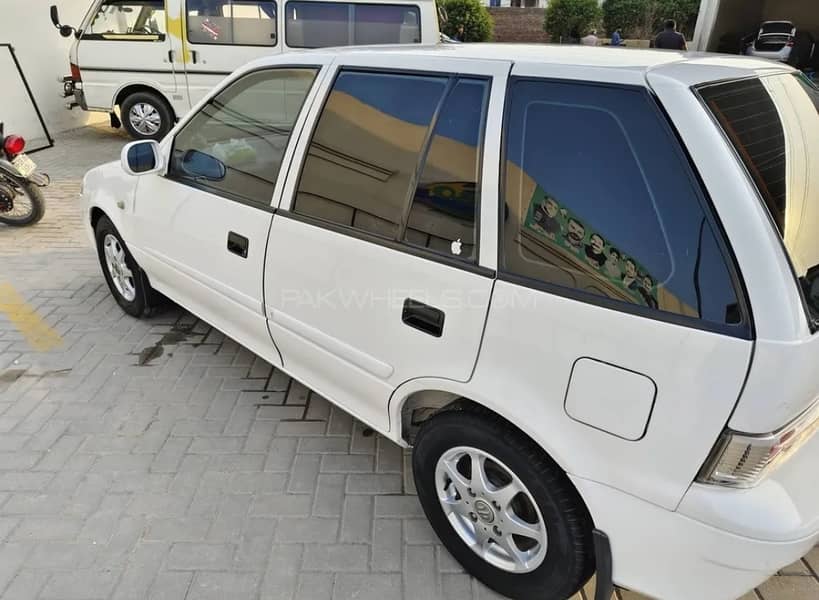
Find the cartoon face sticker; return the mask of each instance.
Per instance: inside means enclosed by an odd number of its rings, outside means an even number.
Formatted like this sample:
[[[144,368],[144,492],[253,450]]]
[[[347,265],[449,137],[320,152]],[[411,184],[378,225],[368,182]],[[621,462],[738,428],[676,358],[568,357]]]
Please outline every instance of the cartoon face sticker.
[[[583,225],[575,219],[571,218],[568,223],[568,230],[566,236],[566,240],[570,246],[576,250],[579,250],[582,245],[585,235],[585,229]]]

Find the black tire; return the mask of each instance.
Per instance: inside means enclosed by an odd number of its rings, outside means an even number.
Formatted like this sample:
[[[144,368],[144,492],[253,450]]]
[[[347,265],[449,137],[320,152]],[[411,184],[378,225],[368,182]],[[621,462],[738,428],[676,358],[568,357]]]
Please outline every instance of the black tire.
[[[41,188],[32,182],[20,181],[17,184],[28,197],[32,205],[32,209],[26,216],[13,218],[3,217],[0,212],[0,222],[12,226],[24,226],[31,225],[38,222],[43,218],[45,211],[45,200]]]
[[[134,259],[122,238],[108,217],[102,215],[95,228],[95,238],[101,268],[109,288],[116,301],[125,312],[133,317],[140,318],[148,316],[152,313],[153,304],[152,299],[156,294],[151,287],[146,276]],[[134,297],[130,300],[118,289],[106,261],[104,244],[108,236],[115,237],[124,253],[126,265],[133,275],[132,280],[134,291]]]
[[[493,590],[510,598],[560,600],[572,597],[592,575],[595,567],[592,531],[593,524],[584,503],[564,472],[534,443],[505,421],[486,411],[469,409],[445,412],[427,421],[418,434],[413,452],[414,479],[422,506],[430,523],[445,546],[467,571]],[[455,530],[442,509],[438,496],[435,471],[440,457],[449,450],[461,446],[472,447],[489,454],[509,468],[526,487],[540,510],[547,533],[546,556],[536,569],[524,573],[514,573],[491,564],[472,550]]]
[[[146,91],[139,91],[128,95],[122,102],[120,106],[121,120],[122,124],[131,137],[136,140],[160,140],[171,130],[174,120],[172,109],[165,100],[157,93]],[[138,106],[149,107],[159,118],[158,128],[155,132],[140,131],[137,124],[133,123],[131,118],[131,110]]]

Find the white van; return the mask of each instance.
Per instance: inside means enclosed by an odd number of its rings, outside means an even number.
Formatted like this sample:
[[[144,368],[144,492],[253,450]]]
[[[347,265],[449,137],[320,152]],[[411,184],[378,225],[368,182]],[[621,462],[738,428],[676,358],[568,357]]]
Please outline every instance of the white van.
[[[390,0],[339,1],[335,0],[154,0],[95,0],[79,27],[60,26],[56,8],[52,6],[52,19],[64,36],[75,35],[76,39],[70,51],[71,75],[63,80],[64,96],[72,99],[66,107],[110,113],[112,126],[123,126],[135,139],[161,139],[179,118],[234,69],[255,58],[296,49],[340,46],[406,43],[437,43],[440,35],[435,0],[412,0],[405,2]]]

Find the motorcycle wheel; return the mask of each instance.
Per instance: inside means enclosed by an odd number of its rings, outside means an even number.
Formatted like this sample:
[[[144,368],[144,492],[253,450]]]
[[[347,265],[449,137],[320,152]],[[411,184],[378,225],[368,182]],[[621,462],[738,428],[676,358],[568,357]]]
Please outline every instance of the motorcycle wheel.
[[[32,182],[18,182],[0,181],[0,222],[12,226],[24,226],[33,224],[41,220],[45,211],[45,201],[41,189]]]

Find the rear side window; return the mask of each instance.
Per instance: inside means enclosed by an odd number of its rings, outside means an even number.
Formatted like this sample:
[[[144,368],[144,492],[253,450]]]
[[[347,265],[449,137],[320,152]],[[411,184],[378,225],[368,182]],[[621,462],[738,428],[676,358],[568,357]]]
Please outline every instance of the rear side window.
[[[307,2],[291,1],[286,4],[286,16],[285,25],[287,46],[298,48],[311,48],[354,45],[409,43],[420,43],[420,12],[417,6],[403,5],[327,2]]]
[[[703,197],[678,142],[649,95],[643,89],[573,83],[521,80],[512,83],[507,126],[504,221],[500,264],[503,272],[524,283],[545,285],[548,290],[595,302],[596,298],[614,301],[626,311],[631,306],[707,321],[718,325],[735,324],[741,320],[736,293],[722,252],[703,208]]]
[[[293,208],[294,212],[355,230],[453,257],[472,260],[476,258],[476,218],[479,200],[480,158],[489,88],[489,80],[443,76],[344,71],[339,74],[319,119],[306,156]]]
[[[191,43],[198,44],[265,46],[275,46],[277,42],[277,4],[271,0],[187,0],[187,25],[188,39]]]

